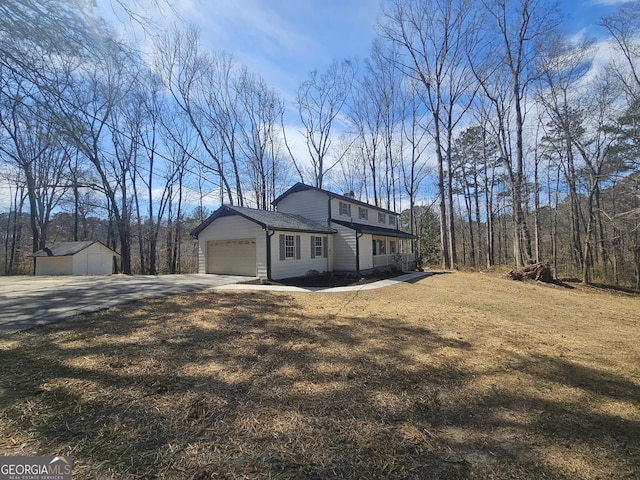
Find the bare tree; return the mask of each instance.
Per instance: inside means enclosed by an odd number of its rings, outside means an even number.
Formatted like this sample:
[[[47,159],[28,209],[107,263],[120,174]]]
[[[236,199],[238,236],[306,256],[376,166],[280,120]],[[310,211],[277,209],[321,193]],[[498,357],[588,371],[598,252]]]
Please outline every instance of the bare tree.
[[[66,173],[67,160],[66,151],[56,137],[53,125],[47,111],[43,108],[41,100],[32,84],[19,77],[15,77],[15,72],[9,72],[8,76],[0,77],[2,84],[0,96],[0,127],[9,141],[0,142],[0,154],[21,170],[25,183],[30,212],[30,221],[34,252],[46,246],[49,225],[52,213],[63,197],[67,188]],[[8,70],[0,68],[0,74]]]
[[[201,50],[198,30],[192,27],[185,31],[174,28],[172,32],[160,38],[157,42],[155,56],[155,70],[162,78],[165,85],[169,90],[174,100],[187,117],[191,126],[197,134],[203,150],[212,163],[207,165],[219,177],[221,190],[221,201],[228,200],[230,204],[238,203],[242,206],[242,191],[239,168],[235,152],[236,145],[235,130],[237,120],[234,110],[234,104],[222,103],[221,99],[227,100],[230,93],[232,60],[228,55],[222,55],[214,58]],[[227,172],[227,159],[232,172]],[[231,185],[230,178],[235,180],[235,188]]]
[[[268,209],[271,203],[275,198],[274,184],[279,174],[279,164],[278,160],[280,144],[279,120],[282,116],[284,111],[284,101],[277,95],[275,91],[269,88],[264,80],[250,73],[245,69],[240,74],[235,86],[243,112],[239,135],[242,140],[239,147],[245,158],[245,168],[249,177],[257,208]]]
[[[595,229],[601,230],[600,188],[606,173],[605,169],[612,147],[617,140],[616,113],[616,104],[619,97],[619,92],[611,78],[604,75],[597,78],[592,87],[591,91],[585,96],[585,105],[583,111],[582,124],[586,126],[581,135],[577,135],[573,138],[573,142],[583,161],[586,168],[585,177],[587,188],[587,217],[584,240],[582,266],[582,280],[584,284],[590,283],[591,279],[590,275],[593,262],[593,245]]]
[[[361,199],[366,198],[367,172],[361,149],[362,145],[353,134],[343,134],[335,147],[339,154],[342,160],[339,165],[339,174],[336,183],[340,188],[340,192],[354,192],[355,198]]]
[[[63,92],[52,94],[48,99],[58,118],[57,131],[87,159],[99,180],[97,187],[106,197],[110,216],[114,221],[120,243],[120,251],[123,273],[131,274],[131,244],[130,227],[131,203],[128,185],[133,156],[136,152],[137,144],[132,132],[125,132],[123,128],[132,126],[123,115],[125,111],[123,103],[135,83],[136,73],[135,63],[121,47],[112,42],[104,54],[91,62],[77,63],[73,61],[64,64],[58,73],[62,81],[67,85]]]
[[[453,132],[469,107],[474,94],[467,60],[473,37],[477,33],[472,2],[465,0],[442,2],[434,0],[390,0],[384,12],[384,20],[380,27],[383,36],[396,45],[403,54],[397,61],[397,66],[410,77],[421,83],[424,94],[424,101],[432,116],[432,132],[437,162],[441,236],[441,252],[443,268],[453,268],[456,264],[453,194],[452,193],[451,159]]]
[[[355,73],[354,66],[350,60],[333,61],[325,72],[311,71],[308,79],[299,86],[296,99],[299,116],[304,128],[303,133],[312,164],[314,184],[317,188],[322,188],[325,175],[337,162],[326,166],[326,160],[332,144],[332,129],[336,120],[349,96]]]
[[[537,59],[542,78],[536,97],[543,107],[548,121],[547,131],[544,140],[554,143],[562,163],[562,167],[569,191],[569,196],[571,207],[572,252],[577,265],[581,267],[583,259],[580,220],[580,198],[578,194],[577,175],[574,154],[574,140],[581,130],[581,123],[575,107],[585,90],[581,86],[581,81],[591,67],[591,41],[585,41],[575,44],[559,36],[546,52],[541,52]]]
[[[487,17],[485,42],[479,43],[478,58],[484,53],[484,60],[474,65],[474,71],[485,95],[492,103],[496,122],[495,139],[499,146],[509,178],[513,207],[513,241],[514,263],[517,268],[522,268],[526,258],[531,256],[531,243],[523,207],[523,188],[525,180],[524,157],[524,129],[526,114],[526,96],[540,76],[536,60],[555,36],[559,20],[555,5],[546,0],[519,0],[511,2],[500,0],[483,0],[484,8]]]
[[[196,210],[199,215],[198,221],[203,222],[207,215],[202,203],[203,199],[203,187],[207,182],[206,174],[208,170],[203,163],[194,161],[199,157],[198,152],[199,145],[196,132],[191,128],[188,120],[182,117],[180,108],[174,104],[164,105],[163,114],[160,118],[162,127],[158,132],[167,155],[170,160],[164,163],[164,171],[158,176],[162,186],[161,204],[166,222],[165,234],[166,244],[166,264],[168,273],[180,273],[181,268],[180,259],[182,255],[182,237],[184,218],[185,189],[189,187],[190,176],[197,181],[197,189],[200,194],[198,198],[199,206]]]
[[[390,209],[396,200],[396,171],[398,167],[395,157],[394,137],[399,125],[400,97],[401,82],[400,73],[393,60],[395,53],[380,41],[375,41],[370,57],[365,59],[363,75],[357,79],[348,111],[348,117],[357,137],[357,143],[368,171],[365,181],[370,182],[365,191],[366,200],[371,195],[375,205]]]
[[[634,0],[622,4],[616,13],[603,19],[602,24],[609,32],[617,51],[621,54],[621,58],[614,58],[609,67],[623,87],[626,93],[636,105],[640,102],[640,38],[638,38],[638,32],[640,28],[640,0]]]
[[[24,204],[27,197],[26,188],[22,179],[20,170],[16,168],[10,170],[5,168],[2,180],[7,182],[10,186],[11,202],[8,213],[6,215],[6,223],[3,230],[4,263],[3,272],[7,275],[13,275],[18,274],[21,270],[21,265],[19,265],[19,249],[22,239],[23,224],[22,220]]]
[[[101,28],[92,28],[97,22],[91,15],[90,4],[82,0],[3,0],[0,4],[0,66],[29,79],[35,85],[41,87],[49,85],[48,71],[40,68],[40,62],[34,62],[34,58],[41,54],[53,54],[59,56],[82,56],[99,49],[101,32]]]
[[[417,197],[422,182],[429,172],[424,154],[429,143],[428,132],[429,128],[427,114],[420,100],[420,96],[417,91],[418,84],[410,79],[405,82],[401,92],[401,128],[399,146],[401,159],[400,164],[402,172],[402,182],[403,188],[409,199],[409,232],[414,235],[417,231],[415,211]],[[419,245],[418,239],[414,244]]]

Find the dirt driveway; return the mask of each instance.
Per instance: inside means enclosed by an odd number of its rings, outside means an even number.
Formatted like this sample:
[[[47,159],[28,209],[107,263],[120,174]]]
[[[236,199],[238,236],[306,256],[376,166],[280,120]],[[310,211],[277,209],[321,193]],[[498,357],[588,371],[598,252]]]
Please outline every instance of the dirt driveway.
[[[6,335],[56,321],[77,314],[105,309],[111,306],[141,299],[176,294],[194,290],[203,290],[234,283],[249,278],[238,276],[192,274],[188,275],[142,276],[92,276],[0,277],[0,335]]]

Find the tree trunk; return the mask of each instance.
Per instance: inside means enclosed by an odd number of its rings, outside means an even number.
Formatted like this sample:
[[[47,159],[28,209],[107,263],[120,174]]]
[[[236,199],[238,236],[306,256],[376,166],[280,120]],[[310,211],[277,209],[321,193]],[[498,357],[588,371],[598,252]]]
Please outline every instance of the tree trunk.
[[[585,234],[585,239],[582,263],[583,267],[582,270],[582,283],[586,285],[590,284],[591,280],[591,270],[590,272],[592,261],[592,240],[595,212],[593,211],[594,195],[593,188],[589,193],[587,202],[588,214],[587,226]]]
[[[457,269],[456,239],[455,238],[455,214],[453,202],[453,177],[451,151],[451,130],[447,134],[447,154],[446,152],[447,160],[447,193],[448,213],[449,215],[448,222],[449,255],[451,268]]]

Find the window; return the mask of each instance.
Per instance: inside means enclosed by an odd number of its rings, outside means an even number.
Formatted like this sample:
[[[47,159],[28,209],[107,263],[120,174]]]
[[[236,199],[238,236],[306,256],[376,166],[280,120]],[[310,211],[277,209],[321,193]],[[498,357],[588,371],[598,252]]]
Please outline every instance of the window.
[[[395,215],[389,215],[389,225],[394,226],[396,225],[396,219]]]
[[[384,213],[378,213],[378,223],[385,223],[385,218],[386,218]]]
[[[285,258],[295,258],[295,237],[292,235],[286,235],[285,238]]]
[[[368,210],[367,208],[359,207],[359,219],[363,219],[368,220]]]
[[[392,255],[397,253],[397,245],[396,241],[392,240],[390,240],[389,245],[389,251]]]
[[[281,261],[290,259],[294,259],[299,260],[301,257],[301,239],[300,235],[291,235],[279,234],[279,257]]]
[[[311,236],[311,250],[310,254],[312,259],[319,257],[320,258],[327,258],[328,252],[328,246],[326,237],[321,237]]]
[[[339,209],[340,215],[351,216],[351,205],[348,203],[344,202],[340,202],[339,205]]]

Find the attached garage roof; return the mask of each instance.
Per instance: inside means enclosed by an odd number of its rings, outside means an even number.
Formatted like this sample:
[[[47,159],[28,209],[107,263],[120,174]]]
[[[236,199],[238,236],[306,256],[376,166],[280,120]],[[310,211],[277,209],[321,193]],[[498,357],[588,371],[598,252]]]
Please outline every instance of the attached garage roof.
[[[109,248],[100,242],[95,240],[88,240],[90,241],[66,242],[59,242],[36,252],[31,256],[36,257],[48,257],[71,256],[83,250],[96,243],[98,243],[104,247]],[[114,254],[118,255],[117,252],[112,250]]]
[[[208,226],[218,218],[237,215],[242,217],[259,225],[265,229],[285,231],[294,231],[314,233],[336,233],[336,230],[327,227],[319,223],[310,220],[298,215],[284,213],[243,207],[223,205],[200,225],[191,232],[192,236],[196,237]]]
[[[417,238],[416,236],[400,230],[355,223],[332,219],[332,222],[337,224],[354,230],[359,233],[372,234],[374,235],[385,236],[400,238],[406,238],[410,239]]]

